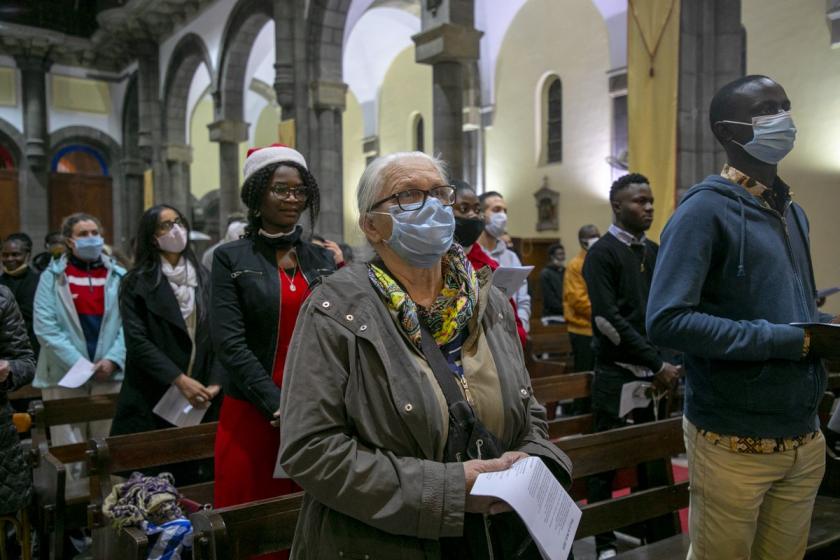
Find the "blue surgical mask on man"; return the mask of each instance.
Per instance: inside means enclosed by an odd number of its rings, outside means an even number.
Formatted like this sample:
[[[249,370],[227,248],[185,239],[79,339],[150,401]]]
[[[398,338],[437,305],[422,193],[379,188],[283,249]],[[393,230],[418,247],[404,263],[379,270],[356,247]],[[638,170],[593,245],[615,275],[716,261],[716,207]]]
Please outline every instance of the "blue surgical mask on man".
[[[753,139],[745,144],[732,140],[744,149],[748,154],[761,161],[769,164],[776,165],[793,149],[797,130],[794,124],[790,111],[783,111],[776,114],[753,117],[751,123],[724,120],[719,122],[753,127]]]
[[[443,206],[439,200],[430,197],[423,207],[418,209],[401,210],[397,204],[389,207],[387,212],[393,219],[392,233],[387,242],[388,246],[410,265],[419,268],[432,268],[452,245],[455,226],[455,218],[451,207]]]
[[[93,236],[87,236],[74,239],[75,251],[79,258],[86,261],[95,261],[99,259],[103,250],[104,242],[103,238],[98,235]]]

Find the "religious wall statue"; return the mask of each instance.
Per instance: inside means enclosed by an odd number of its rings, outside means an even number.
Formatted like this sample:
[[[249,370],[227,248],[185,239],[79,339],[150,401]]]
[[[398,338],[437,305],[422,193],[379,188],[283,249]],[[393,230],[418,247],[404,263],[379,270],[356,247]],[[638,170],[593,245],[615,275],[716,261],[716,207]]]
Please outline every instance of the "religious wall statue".
[[[536,231],[555,231],[559,230],[559,201],[560,193],[548,187],[548,178],[544,176],[542,187],[534,193],[537,207],[537,218]]]

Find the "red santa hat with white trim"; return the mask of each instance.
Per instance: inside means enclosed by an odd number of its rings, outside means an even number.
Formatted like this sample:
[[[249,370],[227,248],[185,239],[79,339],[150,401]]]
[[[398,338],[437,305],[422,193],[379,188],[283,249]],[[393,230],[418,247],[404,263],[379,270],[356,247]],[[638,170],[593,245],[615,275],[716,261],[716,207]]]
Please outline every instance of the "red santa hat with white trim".
[[[300,165],[305,169],[309,170],[306,161],[302,154],[296,150],[283,144],[276,143],[269,146],[252,148],[248,150],[243,169],[245,182],[257,171],[273,163],[292,162]]]

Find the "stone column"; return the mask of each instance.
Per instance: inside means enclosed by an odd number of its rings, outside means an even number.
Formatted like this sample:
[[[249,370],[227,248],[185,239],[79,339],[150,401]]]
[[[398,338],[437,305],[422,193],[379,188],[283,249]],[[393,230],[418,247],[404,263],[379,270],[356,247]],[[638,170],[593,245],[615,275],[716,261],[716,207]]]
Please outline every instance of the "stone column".
[[[121,212],[124,231],[128,232],[127,241],[135,234],[140,217],[144,210],[144,182],[143,177],[146,165],[142,159],[128,157],[121,160],[120,165],[124,178],[124,194],[122,199]]]
[[[220,164],[219,209],[219,224],[225,224],[229,214],[236,211],[240,208],[239,189],[242,181],[239,171],[239,143],[248,140],[248,128],[249,124],[241,121],[227,120],[219,120],[208,125],[211,142],[219,142]],[[208,220],[212,218],[208,216]]]
[[[165,157],[168,174],[169,188],[165,199],[157,202],[162,202],[170,204],[178,209],[186,216],[191,216],[190,191],[190,165],[192,161],[192,147],[185,145],[166,145],[165,150]]]
[[[47,127],[46,76],[52,62],[44,56],[31,55],[16,57],[16,61],[21,73],[22,83],[23,123],[25,141],[24,154],[25,162],[21,162],[20,201],[21,227],[35,239],[42,239],[47,232],[49,221],[48,190],[48,161],[49,143]]]
[[[461,23],[440,22],[442,15],[438,13],[434,18],[427,18],[424,13],[422,32],[412,37],[416,46],[416,62],[433,65],[433,153],[440,153],[449,166],[451,177],[464,178],[463,99],[465,86],[464,79],[464,63],[477,61],[479,54],[479,43],[482,33],[472,27],[472,20]],[[449,5],[458,4],[453,0]]]
[[[745,74],[745,37],[741,22],[741,0],[709,0],[705,2],[697,2],[693,0],[681,0],[678,120],[677,200],[692,186],[708,174],[719,172],[725,160],[725,153],[712,134],[708,119],[710,102],[717,90],[725,84]]]
[[[342,113],[345,108],[347,84],[338,82],[318,81],[311,84],[311,96],[313,108],[313,141],[310,145],[310,152],[307,156],[312,172],[319,184],[321,200],[318,224],[313,224],[313,229],[325,237],[337,241],[343,240],[343,200],[342,149]]]
[[[163,151],[163,117],[162,104],[160,99],[159,48],[154,41],[137,41],[133,46],[134,51],[137,55],[138,65],[138,75],[137,79],[139,112],[138,143],[141,158],[153,169],[154,194],[155,202],[161,202],[168,199],[168,173]]]

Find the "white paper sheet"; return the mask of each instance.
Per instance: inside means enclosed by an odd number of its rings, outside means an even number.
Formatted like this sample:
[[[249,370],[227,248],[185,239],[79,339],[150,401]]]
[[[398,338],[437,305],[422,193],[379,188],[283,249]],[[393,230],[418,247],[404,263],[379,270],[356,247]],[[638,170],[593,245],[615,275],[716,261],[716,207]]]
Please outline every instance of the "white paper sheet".
[[[504,267],[500,266],[494,272],[492,281],[493,285],[502,290],[508,298],[513,297],[514,293],[520,288],[534,267],[532,266],[510,267]]]
[[[635,408],[642,408],[646,407],[650,404],[651,399],[647,394],[648,390],[653,386],[651,382],[638,381],[626,383],[622,386],[619,407],[619,417],[623,417]]]
[[[496,497],[510,505],[523,521],[531,534],[544,558],[551,560],[565,560],[570,553],[581,515],[581,511],[570,496],[538,457],[529,457],[519,461],[506,471],[479,474],[471,492],[472,495]]]
[[[178,427],[188,427],[200,424],[209,407],[205,408],[194,408],[175,385],[171,385],[160,400],[153,409],[153,412],[168,422]]]
[[[77,388],[85,384],[93,375],[94,365],[82,356],[77,361],[58,383],[59,386],[69,388]]]

